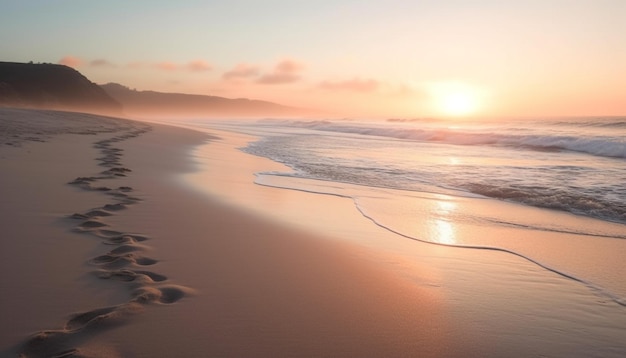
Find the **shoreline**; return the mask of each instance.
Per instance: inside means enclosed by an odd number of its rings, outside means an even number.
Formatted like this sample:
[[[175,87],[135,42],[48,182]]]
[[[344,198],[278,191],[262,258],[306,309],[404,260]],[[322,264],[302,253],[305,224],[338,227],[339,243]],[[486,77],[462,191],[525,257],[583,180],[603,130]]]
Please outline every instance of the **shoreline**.
[[[0,149],[2,170],[23,161],[22,172],[9,177],[22,184],[38,167],[43,196],[21,191],[13,193],[17,204],[3,209],[20,213],[22,220],[39,223],[31,231],[11,226],[13,234],[23,234],[20,244],[3,241],[3,289],[12,287],[15,297],[3,297],[2,312],[14,311],[22,324],[3,340],[2,353],[20,334],[25,341],[33,329],[58,330],[70,313],[91,311],[91,315],[73,315],[66,327],[85,331],[62,343],[84,356],[312,356],[404,356],[413,355],[439,357],[526,355],[584,356],[591,353],[619,356],[626,348],[614,335],[623,315],[606,322],[605,333],[588,325],[604,315],[609,303],[600,304],[588,312],[589,290],[500,253],[471,254],[464,250],[393,239],[393,235],[358,216],[351,201],[254,185],[252,173],[279,165],[235,150],[243,138],[213,131],[220,139],[196,131],[149,123],[153,130],[114,144],[119,151],[109,151],[110,164],[117,165],[115,153],[122,153],[120,164],[133,171],[119,180],[102,179],[100,185],[133,188],[132,192],[114,192],[128,197],[108,195],[91,187],[64,185],[78,176],[89,176],[104,170],[95,159],[101,156],[91,145],[105,135],[67,135],[20,148]],[[103,239],[136,235],[131,245],[144,256],[157,261],[141,268],[134,263],[124,267],[143,272],[141,282],[104,280],[90,273],[101,269],[89,261],[113,247],[71,229],[77,222],[67,222],[66,215],[103,206],[103,199],[130,197],[141,199],[121,213],[99,219],[117,233]],[[136,298],[136,285],[152,288],[169,287],[165,300],[142,304],[141,314],[136,314],[135,306],[106,311]],[[47,278],[38,282],[41,293],[49,299],[47,305],[32,312],[15,307],[41,307],[41,296],[25,294],[35,274]],[[16,263],[24,258],[65,268],[56,272],[41,272],[42,265]],[[263,216],[242,204],[254,202],[274,219]],[[195,177],[210,193],[189,186],[190,177]],[[7,275],[15,266],[26,266],[20,274]],[[42,238],[53,235],[55,251]],[[22,157],[28,153],[36,160],[29,162]],[[590,337],[579,341],[580,330]],[[43,244],[44,249],[34,250],[31,246]]]
[[[65,307],[41,324],[27,311],[21,312],[21,320],[45,327],[39,332],[18,332],[5,336],[2,352],[30,357],[57,355],[104,356],[173,356],[181,353],[188,356],[223,355],[294,355],[357,353],[364,355],[405,354],[418,350],[426,356],[447,356],[448,344],[431,333],[429,329],[445,323],[436,314],[441,300],[429,298],[431,294],[369,267],[334,245],[329,245],[315,235],[279,226],[224,205],[209,201],[174,185],[180,172],[191,170],[189,162],[180,163],[183,154],[207,135],[163,126],[152,126],[153,130],[127,141],[111,138],[122,155],[120,162],[109,156],[115,169],[119,163],[130,172],[119,181],[119,188],[132,188],[133,204],[118,214],[78,219],[79,231],[89,231],[105,241],[99,244],[90,239],[82,263],[75,262],[74,288],[81,290],[91,286],[107,297],[81,296],[73,309],[63,305],[61,297],[48,296],[52,303]],[[102,154],[86,148],[110,143],[90,137],[80,137],[80,143],[60,157],[46,156],[50,164],[43,173],[54,172],[60,160],[70,162],[89,152],[91,164],[76,169],[78,176],[56,173],[64,180],[51,183],[47,191],[78,191],[77,196],[94,196],[85,209],[112,210],[105,191],[95,186],[112,179],[88,176],[101,170],[93,160]],[[129,245],[135,246],[156,262],[140,262],[135,255],[124,267],[160,283],[155,284],[142,277],[139,286],[158,287],[179,282],[197,293],[185,298],[179,291],[162,291],[158,297],[137,295],[134,280],[126,283],[127,273],[99,270],[97,264],[116,262],[118,253],[123,257]],[[47,269],[36,264],[31,269],[46,277],[41,290],[66,290]],[[62,139],[53,138],[41,145],[42,151],[18,150],[34,154],[37,163]],[[70,224],[60,228],[61,236],[83,236]],[[42,297],[23,296],[18,290],[15,298],[37,306]],[[405,325],[404,331],[419,339],[407,341],[392,332]],[[86,215],[77,208],[61,215],[62,207],[52,217],[62,221],[73,212]],[[389,316],[385,305],[390,300],[403,310]],[[428,322],[429,330],[407,327],[418,321]],[[17,302],[6,299],[2,309],[13,310]],[[54,263],[65,262],[63,255],[50,257]],[[38,245],[36,234],[22,238]],[[32,208],[34,198],[23,197],[26,206]],[[72,249],[67,241],[58,241],[65,251]],[[118,283],[103,279],[107,276],[121,278]],[[3,242],[4,253],[11,253],[9,243]],[[142,274],[137,266],[147,266],[151,270]],[[208,233],[215,238],[209,242],[202,241]],[[422,302],[421,307],[408,308],[416,302]],[[257,250],[245,246],[256,242]],[[195,326],[190,338],[188,325]],[[45,224],[37,234],[45,235]],[[120,244],[129,237],[135,242]],[[154,279],[163,273],[166,280]],[[20,112],[27,116],[36,115],[32,112]],[[13,339],[22,335],[21,344]],[[379,331],[393,329],[381,336]],[[168,303],[166,308],[152,307]],[[206,341],[207,332],[214,338]],[[101,274],[92,277],[94,269]],[[149,238],[148,245],[140,238]],[[3,282],[3,288],[13,284]],[[205,316],[198,321],[199,312]]]
[[[626,286],[620,278],[625,273],[621,258],[626,254],[626,247],[623,242],[626,225],[566,212],[485,197],[474,197],[458,193],[423,192],[353,184],[351,180],[311,179],[296,173],[290,168],[283,165],[267,164],[254,170],[256,184],[286,190],[293,190],[328,196],[336,196],[350,198],[363,217],[383,228],[407,239],[452,247],[500,251],[519,256],[548,270],[581,283],[622,305],[626,305]],[[261,129],[254,124],[247,125],[213,121],[208,123],[197,122],[195,126],[203,128],[210,124],[221,130],[260,136],[262,144],[252,143],[260,138],[250,139],[239,144],[237,148],[264,146],[263,142],[279,141]],[[247,201],[234,198],[245,206]],[[333,172],[333,165],[329,163],[328,171]],[[275,132],[287,129],[279,126]],[[281,154],[273,153],[275,157],[280,158]],[[306,172],[306,162],[301,164]],[[307,229],[317,229],[313,225]],[[286,162],[291,161],[287,155]],[[263,212],[262,206],[258,211]]]
[[[196,150],[194,155],[207,163],[205,169],[190,176],[196,190],[204,191],[210,196],[248,209],[264,217],[312,232],[318,232],[337,241],[353,244],[352,250],[366,249],[366,255],[378,269],[389,270],[395,275],[410,277],[412,273],[438,271],[436,283],[430,282],[441,287],[455,317],[465,317],[459,322],[484,333],[483,339],[493,337],[507,337],[505,346],[482,352],[490,356],[552,353],[560,356],[567,345],[585,347],[568,351],[568,355],[586,356],[584,351],[595,354],[602,349],[602,340],[609,346],[617,346],[618,353],[624,351],[620,330],[626,323],[623,305],[618,298],[588,283],[553,270],[523,256],[508,251],[448,245],[408,239],[364,217],[356,208],[352,198],[268,185],[250,185],[255,173],[289,171],[284,165],[239,151],[249,142],[257,139],[253,136],[213,129],[207,130],[225,139],[219,142],[212,142]],[[482,232],[474,229],[462,235],[511,235],[511,230],[502,229]],[[233,151],[237,153],[228,161],[222,161],[212,152]],[[593,311],[595,313],[581,319],[580,312]],[[580,336],[575,327],[587,332],[588,337]],[[477,316],[467,315],[466,310],[481,312]],[[516,324],[502,322],[503,317],[515,320]],[[603,331],[602,325],[610,326],[613,333]],[[246,163],[245,168],[239,168],[231,163]],[[606,348],[608,356],[615,353]],[[535,332],[528,331],[532,326]],[[456,302],[473,302],[468,304]]]
[[[133,212],[136,216],[115,217],[118,226],[123,227],[138,223],[160,234],[153,234],[156,251],[164,254],[160,263],[170,277],[196,290],[197,294],[188,301],[173,306],[171,310],[154,311],[160,318],[122,327],[111,336],[138,336],[141,331],[160,321],[166,321],[173,330],[190,330],[190,356],[261,356],[358,355],[368,356],[421,354],[425,356],[459,356],[463,349],[449,343],[455,339],[436,336],[453,330],[442,327],[450,324],[441,308],[443,303],[433,286],[411,284],[418,274],[409,279],[376,268],[368,256],[354,245],[342,243],[323,235],[269,220],[218,198],[208,198],[189,188],[176,189],[171,186],[174,181],[180,186],[180,176],[177,170],[172,177],[161,177],[144,187],[152,205],[138,206]],[[148,355],[172,356],[176,354],[176,341],[153,348],[147,340],[142,344]],[[147,169],[135,171],[141,182],[162,172],[162,167],[154,171]],[[141,167],[141,159],[139,154],[136,159],[128,158],[131,167]],[[168,217],[167,223],[154,221],[154,217]],[[195,314],[209,319],[190,320]],[[212,342],[201,340],[207,335],[215,338]],[[172,191],[176,194],[176,200],[168,200]],[[177,237],[176,241],[160,239]]]

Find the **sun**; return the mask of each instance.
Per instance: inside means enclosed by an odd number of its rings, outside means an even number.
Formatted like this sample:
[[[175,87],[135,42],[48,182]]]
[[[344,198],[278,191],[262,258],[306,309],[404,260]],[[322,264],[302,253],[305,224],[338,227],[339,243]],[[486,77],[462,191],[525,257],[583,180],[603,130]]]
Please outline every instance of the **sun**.
[[[480,96],[478,90],[466,84],[452,83],[446,83],[444,84],[438,84],[432,87],[432,94],[436,111],[444,115],[457,117],[475,114],[480,109]]]
[[[472,97],[470,93],[456,92],[453,92],[442,95],[439,105],[442,112],[449,115],[458,116],[467,115],[473,113],[477,108],[477,103],[476,99]]]

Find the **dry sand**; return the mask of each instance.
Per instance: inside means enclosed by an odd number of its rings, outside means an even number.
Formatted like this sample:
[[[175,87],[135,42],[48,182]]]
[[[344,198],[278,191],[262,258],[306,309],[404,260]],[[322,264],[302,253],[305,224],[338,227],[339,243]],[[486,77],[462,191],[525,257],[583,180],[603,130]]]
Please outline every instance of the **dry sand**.
[[[587,313],[578,309],[596,298],[588,289],[502,253],[470,254],[466,251],[398,241],[383,248],[376,243],[392,234],[363,222],[346,199],[328,197],[315,199],[305,194],[255,186],[251,176],[257,166],[273,165],[233,151],[238,142],[223,141],[202,133],[160,125],[102,119],[86,115],[38,111],[0,110],[0,133],[1,247],[0,356],[56,357],[359,356],[481,357],[542,355],[553,356],[584,356],[603,348],[602,355],[618,355],[626,350],[615,338],[621,318],[581,333],[605,309],[614,309],[610,302]],[[214,157],[204,159],[199,151],[196,158],[212,164],[195,179],[214,188],[209,195],[185,185],[180,173],[192,173],[202,166],[189,155],[192,149],[208,141]],[[261,212],[237,206],[236,197],[264,201]],[[280,221],[287,211],[297,219]],[[576,336],[591,336],[595,346]]]

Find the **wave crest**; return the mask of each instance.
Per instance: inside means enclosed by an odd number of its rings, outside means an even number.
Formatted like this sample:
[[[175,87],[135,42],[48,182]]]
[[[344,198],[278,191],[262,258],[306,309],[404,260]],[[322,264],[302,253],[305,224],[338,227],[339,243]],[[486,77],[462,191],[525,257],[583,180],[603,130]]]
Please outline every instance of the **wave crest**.
[[[478,145],[516,147],[522,149],[538,151],[568,151],[579,152],[601,157],[618,158],[626,158],[626,135],[599,136],[559,135],[543,134],[539,135],[527,134],[518,134],[502,133],[486,130],[469,130],[449,128],[413,128],[382,126],[350,125],[325,120],[311,121],[303,121],[283,120],[279,124],[322,131],[385,137],[407,140],[443,143],[457,145]],[[594,127],[600,126],[618,128],[622,128],[625,122],[594,123]],[[588,122],[582,126],[591,126]]]

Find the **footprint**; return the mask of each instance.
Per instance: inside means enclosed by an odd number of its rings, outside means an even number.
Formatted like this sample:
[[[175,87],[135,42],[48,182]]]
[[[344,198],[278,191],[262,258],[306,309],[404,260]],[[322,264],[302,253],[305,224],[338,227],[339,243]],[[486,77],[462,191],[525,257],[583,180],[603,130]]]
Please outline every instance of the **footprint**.
[[[110,269],[119,269],[133,264],[141,266],[148,266],[156,264],[158,261],[154,259],[142,256],[135,253],[129,253],[121,255],[107,254],[98,256],[90,260],[91,263],[97,265]]]
[[[124,269],[118,270],[98,270],[94,272],[97,277],[103,279],[114,279],[122,281],[134,281],[137,276],[133,271]]]
[[[120,198],[126,198],[129,196],[123,193],[115,192],[108,192],[107,194],[111,196],[117,197]]]
[[[85,214],[84,214],[75,213],[71,215],[70,218],[75,219],[81,220],[85,219],[89,219],[90,217]]]
[[[108,254],[113,255],[119,255],[137,251],[142,251],[146,248],[138,245],[132,245],[126,244],[118,247],[110,251]]]
[[[145,236],[132,234],[124,234],[105,238],[104,241],[105,244],[114,245],[131,244],[148,240],[149,238]]]
[[[77,178],[67,184],[77,185],[84,184],[88,184],[92,182],[97,180],[97,178],[95,177],[77,177]]]
[[[84,222],[77,226],[77,228],[82,229],[90,229],[97,228],[101,227],[108,226],[108,225],[99,221],[92,219]]]
[[[132,170],[124,167],[115,167],[110,169],[107,171],[121,173],[132,172]]]
[[[150,266],[155,264],[159,261],[151,258],[141,256],[137,256],[133,258],[135,259],[134,260],[137,265],[144,266]]]
[[[97,210],[92,210],[84,214],[86,216],[91,218],[96,217],[104,217],[113,215],[113,214],[109,212],[104,210],[100,210],[96,209]]]
[[[105,167],[112,167],[121,165],[122,164],[118,161],[103,161],[98,165]]]
[[[160,302],[166,304],[170,304],[176,302],[184,297],[186,294],[181,288],[171,286],[173,287],[166,287],[160,288],[160,290],[162,294],[160,300]]]
[[[138,270],[139,271],[135,271],[135,273],[149,277],[152,281],[156,282],[160,282],[164,281],[168,279],[167,276],[166,276],[156,273],[150,271],[146,271]]]
[[[120,256],[105,254],[106,255],[101,255],[94,258],[90,260],[91,263],[102,266],[106,268],[113,269],[118,269],[136,263],[136,258],[132,254]]]
[[[70,319],[65,325],[65,329],[71,332],[88,328],[104,328],[124,323],[128,319],[130,315],[135,314],[143,310],[141,306],[133,302],[129,302],[120,305],[100,308],[72,315]]]
[[[114,167],[100,173],[104,175],[122,176],[126,176],[126,174],[124,173],[131,172],[131,170],[127,168],[123,167]]]
[[[90,189],[97,191],[107,191],[107,192],[112,190],[113,189],[103,186],[99,187],[93,187]]]
[[[96,158],[97,161],[106,161],[117,160],[122,157],[122,155],[117,153],[109,153],[107,150],[103,150],[103,151],[105,155],[101,157]]]
[[[113,215],[112,213],[102,210],[93,210],[83,214],[79,213],[75,213],[70,216],[70,218],[77,219],[83,219],[81,220],[87,219],[91,219],[101,217],[105,217]]]
[[[107,264],[115,262],[119,260],[125,260],[131,262],[136,262],[141,256],[135,254],[135,251],[140,251],[145,250],[145,247],[133,244],[124,244],[115,248],[105,255],[101,255],[91,259],[91,262],[98,264]]]
[[[39,332],[30,337],[23,345],[20,350],[19,357],[69,357],[77,350],[71,347],[70,342],[71,336],[70,332],[59,330],[40,331]]]
[[[107,229],[100,229],[95,232],[96,235],[103,238],[107,238],[124,234],[123,232]]]
[[[70,331],[82,328],[89,324],[89,322],[96,320],[101,320],[105,319],[108,315],[116,310],[115,306],[111,307],[101,308],[81,313],[74,314],[70,320],[65,324],[65,329],[70,330]]]
[[[118,270],[99,270],[95,272],[96,276],[102,279],[114,279],[128,282],[138,280],[149,281],[146,283],[153,282],[161,282],[167,280],[166,276],[149,271],[138,271],[123,269]]]
[[[157,287],[147,286],[136,289],[133,295],[134,297],[132,301],[143,304],[157,303],[166,304],[171,304],[178,301],[187,295],[193,292],[191,289],[181,286],[175,285],[170,285],[166,286]]]
[[[121,203],[118,203],[114,204],[107,204],[103,206],[103,209],[108,210],[116,211],[125,209],[126,207],[126,205]]]
[[[117,237],[107,238],[103,240],[103,244],[111,245],[132,244],[136,242],[132,237],[126,236],[119,236]]]

